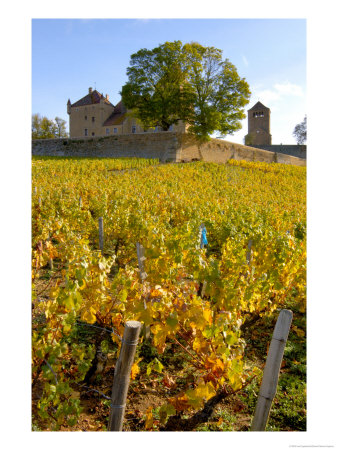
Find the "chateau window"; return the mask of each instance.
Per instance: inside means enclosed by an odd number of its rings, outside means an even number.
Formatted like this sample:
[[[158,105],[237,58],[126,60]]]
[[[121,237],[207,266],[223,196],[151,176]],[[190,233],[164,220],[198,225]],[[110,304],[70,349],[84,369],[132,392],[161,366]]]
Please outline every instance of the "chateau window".
[[[106,128],[106,135],[109,135],[109,128]]]
[[[95,117],[92,117],[92,122],[95,122]]]
[[[83,118],[86,120],[87,120],[87,115]]]
[[[173,125],[170,125],[169,127],[169,131],[173,131]]]
[[[92,136],[95,136],[95,132],[92,132]]]
[[[85,129],[84,131],[84,135],[87,136],[88,136],[88,129]]]
[[[253,117],[264,117],[264,113],[262,112],[253,112]]]
[[[132,133],[136,133],[136,126],[132,126]]]
[[[114,134],[117,134],[118,133],[118,129],[116,128],[113,129]]]

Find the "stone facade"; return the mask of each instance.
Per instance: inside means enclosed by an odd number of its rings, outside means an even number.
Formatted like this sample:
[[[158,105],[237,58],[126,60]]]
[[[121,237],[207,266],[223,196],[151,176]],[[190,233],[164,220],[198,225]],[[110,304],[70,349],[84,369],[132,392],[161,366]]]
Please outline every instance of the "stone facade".
[[[264,106],[261,102],[257,102],[252,108],[248,110],[248,133],[245,137],[245,144],[247,145],[256,146],[271,145],[270,122],[270,109]]]
[[[275,162],[305,166],[306,160],[294,157],[217,139],[212,139],[207,143],[199,144],[195,138],[186,133],[172,132],[160,132],[158,133],[146,133],[78,139],[57,139],[33,140],[32,145],[32,154],[37,156],[88,157],[108,157],[112,158],[125,157],[158,158],[162,162],[177,162],[197,160],[219,163],[224,163],[230,159],[269,162]]]
[[[90,87],[87,95],[76,102],[72,104],[69,98],[67,105],[67,112],[69,115],[69,130],[70,138],[75,138],[98,137],[126,134],[146,133],[161,131],[156,128],[149,130],[145,130],[142,125],[125,107],[121,101],[115,106],[110,102],[107,93],[105,96]],[[172,126],[172,131],[183,132],[186,130],[183,121],[178,124]]]

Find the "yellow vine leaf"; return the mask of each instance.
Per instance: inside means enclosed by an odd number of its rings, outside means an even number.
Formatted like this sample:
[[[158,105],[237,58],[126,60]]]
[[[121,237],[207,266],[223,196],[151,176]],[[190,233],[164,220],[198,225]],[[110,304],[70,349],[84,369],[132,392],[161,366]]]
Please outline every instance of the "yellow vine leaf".
[[[153,420],[152,407],[148,407],[147,411],[146,411],[145,428],[146,429],[151,429],[153,425]]]
[[[130,377],[133,381],[140,372],[140,369],[138,363],[135,362],[132,366],[131,371]]]
[[[189,400],[189,402],[193,407],[197,409],[203,406],[203,402],[208,400],[213,396],[214,396],[216,392],[211,382],[207,381],[209,382],[205,383],[201,382],[195,389],[188,390],[186,394]]]
[[[189,408],[189,400],[186,394],[185,393],[181,393],[172,398],[168,399],[169,403],[174,407],[177,412],[183,411]]]
[[[212,312],[208,309],[204,309],[203,312],[203,316],[207,323],[211,324],[212,322]]]
[[[81,319],[86,322],[91,324],[95,322],[96,320],[96,310],[92,307],[90,307],[89,310],[84,311],[82,314]]]

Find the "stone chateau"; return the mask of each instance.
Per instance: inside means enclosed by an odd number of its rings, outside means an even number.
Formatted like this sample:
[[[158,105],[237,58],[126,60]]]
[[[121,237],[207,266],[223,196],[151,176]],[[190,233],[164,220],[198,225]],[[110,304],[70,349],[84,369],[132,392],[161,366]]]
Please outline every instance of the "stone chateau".
[[[123,135],[135,133],[153,132],[162,131],[160,127],[145,130],[140,122],[127,109],[121,100],[115,107],[109,100],[109,96],[98,92],[89,87],[88,94],[79,100],[72,104],[69,98],[67,105],[67,112],[69,115],[69,130],[70,138],[97,137],[116,135]],[[177,125],[173,125],[170,130],[176,132],[185,132],[185,127],[184,122]]]
[[[101,93],[89,87],[88,94],[79,100],[72,104],[69,98],[67,105],[67,112],[69,115],[69,129],[70,139],[105,137],[117,135],[126,135],[162,132],[162,128],[158,127],[145,130],[140,122],[133,116],[132,112],[127,110],[122,100],[115,106],[109,101],[109,96]],[[270,109],[258,101],[252,108],[247,111],[248,115],[248,133],[245,137],[245,145],[260,149],[306,159],[306,145],[272,145],[272,137],[270,131]],[[186,126],[184,122],[180,122],[176,125],[171,126],[169,131],[177,133],[186,133]]]
[[[70,116],[70,138],[38,139],[32,141],[32,155],[41,156],[119,158],[124,157],[155,158],[164,163],[169,162],[175,162],[202,161],[220,163],[226,163],[229,159],[253,161],[273,162],[293,165],[306,166],[306,159],[292,156],[279,150],[271,151],[226,141],[222,139],[213,139],[204,143],[199,142],[195,137],[186,132],[186,128],[184,122],[171,130],[165,132],[160,129],[144,130],[141,125],[125,107],[121,101],[115,106],[109,101],[109,97],[89,88],[88,94],[73,104],[68,100],[67,111]],[[263,119],[264,111],[260,105],[256,115],[250,117]],[[258,129],[269,136],[269,125],[259,125]],[[260,146],[265,141],[259,141]],[[256,128],[250,128],[252,132]]]

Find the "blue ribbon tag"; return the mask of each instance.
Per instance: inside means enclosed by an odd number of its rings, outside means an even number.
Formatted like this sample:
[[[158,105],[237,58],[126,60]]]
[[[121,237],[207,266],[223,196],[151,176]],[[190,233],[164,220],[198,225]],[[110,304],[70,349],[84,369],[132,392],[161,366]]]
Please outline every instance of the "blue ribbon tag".
[[[206,228],[203,228],[202,231],[202,238],[201,240],[203,245],[208,245],[208,242],[206,237],[207,231],[206,233]]]

